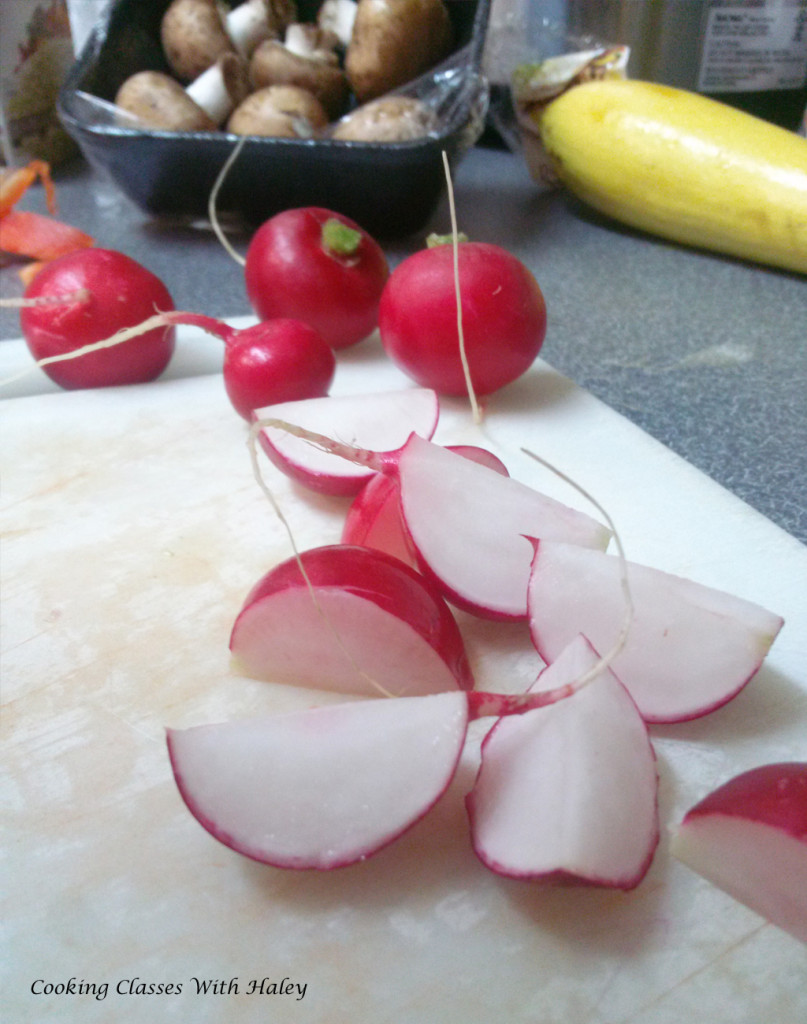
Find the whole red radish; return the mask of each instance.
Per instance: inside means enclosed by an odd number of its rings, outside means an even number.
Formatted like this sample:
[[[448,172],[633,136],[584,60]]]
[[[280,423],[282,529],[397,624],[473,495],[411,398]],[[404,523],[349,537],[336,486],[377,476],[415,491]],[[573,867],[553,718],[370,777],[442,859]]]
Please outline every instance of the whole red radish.
[[[377,242],[352,219],[321,207],[305,207],[283,211],[265,222],[253,236],[246,255],[245,280],[248,298],[257,315],[264,320],[279,318],[301,319],[315,328],[333,349],[345,348],[366,338],[376,327],[381,293],[389,275],[386,257]]]
[[[807,942],[807,762],[785,762],[762,765],[737,775],[710,793],[689,810],[673,835],[671,851],[681,861],[718,887],[803,942]]]
[[[225,344],[223,378],[226,392],[235,410],[249,422],[254,410],[276,404],[326,396],[335,375],[336,361],[333,350],[313,327],[299,320],[279,319],[264,321],[243,329],[235,329],[225,322],[201,314],[179,313],[171,317],[174,322],[196,326],[222,339]]]
[[[25,301],[62,296],[74,296],[67,302],[47,302],[22,307],[20,315],[22,333],[34,358],[39,360],[72,352],[84,346],[110,337],[119,330],[135,326],[159,311],[173,310],[174,304],[167,289],[157,276],[129,257],[117,251],[87,247],[54,260],[37,274],[25,292]],[[42,369],[55,383],[66,389],[92,388],[148,382],[158,377],[168,365],[174,350],[175,338],[174,327],[166,325],[147,332],[121,344],[74,358],[44,365]]]
[[[458,263],[464,345],[474,394],[488,394],[515,380],[529,368],[541,349],[546,331],[546,306],[540,287],[531,272],[512,254],[493,244],[463,241],[458,244]],[[446,395],[463,395],[468,391],[461,355],[453,245],[443,242],[409,256],[393,271],[383,291],[379,311],[379,329],[382,342],[390,358],[419,384]]]

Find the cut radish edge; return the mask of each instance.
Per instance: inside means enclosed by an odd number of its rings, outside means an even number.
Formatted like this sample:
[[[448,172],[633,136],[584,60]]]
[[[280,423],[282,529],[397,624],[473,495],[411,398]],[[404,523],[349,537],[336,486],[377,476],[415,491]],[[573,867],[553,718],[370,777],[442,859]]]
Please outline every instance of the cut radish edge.
[[[612,532],[589,516],[516,481],[413,434],[401,450],[398,465],[404,521],[413,542],[422,571],[436,581],[449,601],[473,614],[492,619],[517,620],[527,617],[527,591],[531,559],[531,536],[551,537],[587,546],[605,548]],[[456,515],[447,515],[445,510],[456,510]]]
[[[550,663],[579,632],[585,634],[597,649],[606,648],[620,630],[622,573],[626,569],[635,612],[624,647],[612,659],[613,671],[630,691],[646,721],[660,723],[697,718],[721,706],[737,694],[756,673],[782,625],[782,618],[755,604],[686,579],[630,562],[624,568],[614,556],[567,544],[544,540],[537,541],[528,592],[531,637],[541,657]]]
[[[627,889],[636,887],[647,872],[659,840],[656,763],[646,726],[629,694],[608,669],[567,698],[526,713],[498,720],[483,741],[480,770],[467,802],[475,852],[489,869],[509,877],[550,882],[581,883]],[[541,675],[541,686],[559,692],[598,662],[598,655],[583,637],[577,637]]]
[[[781,762],[761,765],[742,772],[709,793],[688,811],[672,835],[671,852],[691,869],[753,910],[807,944],[807,762]]]
[[[424,697],[353,702],[272,717],[172,730],[166,736],[176,784],[191,813],[218,841],[255,860],[285,868],[330,869],[361,861],[383,848],[415,824],[437,801],[452,781],[464,743],[467,725],[467,701],[457,692]]]
[[[337,495],[356,494],[361,487],[384,463],[383,453],[395,453],[413,432],[429,439],[435,433],[439,416],[439,403],[436,393],[430,389],[410,388],[395,391],[347,396],[330,396],[280,404],[255,411],[255,418],[262,447],[271,461],[286,474],[314,490]]]
[[[457,622],[439,592],[412,568],[384,552],[352,545],[330,545],[306,551],[273,568],[252,588],[233,626],[230,644],[236,670],[254,678],[340,692],[367,695],[412,695],[473,688],[474,682]]]

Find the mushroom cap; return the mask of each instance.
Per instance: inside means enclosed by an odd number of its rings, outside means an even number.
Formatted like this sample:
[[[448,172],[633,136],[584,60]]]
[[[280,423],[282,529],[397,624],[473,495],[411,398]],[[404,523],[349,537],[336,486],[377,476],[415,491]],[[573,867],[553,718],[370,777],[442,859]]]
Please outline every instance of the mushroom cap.
[[[277,40],[265,40],[256,49],[251,58],[249,69],[250,78],[256,89],[271,85],[293,85],[308,90],[320,101],[331,121],[344,111],[349,95],[349,88],[346,76],[333,53],[333,61],[327,56],[305,57],[293,52]],[[322,51],[324,55],[332,51]]]
[[[180,83],[168,75],[155,71],[142,71],[130,76],[120,87],[115,98],[115,104],[138,118],[146,127],[173,131],[214,131],[218,125],[187,94]]]
[[[174,74],[183,82],[193,81],[212,65],[225,53],[234,51],[234,47],[226,31],[220,7],[217,0],[172,0],[161,21],[161,40],[165,56]]]
[[[264,87],[250,94],[231,115],[227,124],[227,130],[233,134],[303,138],[312,137],[321,133],[328,124],[328,117],[319,100],[305,89],[292,85],[274,85]]]
[[[454,31],[444,0],[359,0],[352,32],[345,59],[346,74],[359,103],[364,103],[402,86],[426,71],[448,54]]]
[[[420,100],[407,96],[387,96],[367,103],[357,108],[340,120],[334,128],[331,137],[335,139],[374,142],[389,142],[408,141],[426,136],[437,125],[437,118],[434,112]]]

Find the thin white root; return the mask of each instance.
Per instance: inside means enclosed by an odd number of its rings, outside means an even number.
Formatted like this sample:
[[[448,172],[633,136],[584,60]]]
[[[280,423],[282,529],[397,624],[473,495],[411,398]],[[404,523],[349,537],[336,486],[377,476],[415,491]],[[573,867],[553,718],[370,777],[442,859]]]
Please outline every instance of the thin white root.
[[[454,274],[457,314],[457,321],[460,357],[474,423],[481,424],[482,416],[472,382],[465,344],[463,326],[459,272],[459,237],[452,181],[447,153],[443,149],[442,156],[447,184],[447,190],[452,230],[452,242],[454,262]]]
[[[330,438],[326,436],[280,419],[271,417],[256,420],[253,429],[273,428],[281,430],[306,442],[322,451],[336,455],[352,463],[375,470],[380,470],[379,453],[356,447]]]
[[[95,352],[114,347],[159,327],[171,326],[165,314],[158,313],[137,325],[119,330],[111,337],[92,343],[71,351],[43,358],[33,363],[25,369],[11,376],[0,381],[0,386],[5,386],[25,377],[39,368],[53,363],[72,360]]]
[[[256,420],[251,424],[247,441],[254,476],[260,488],[269,501],[275,513],[286,532],[297,564],[318,614],[332,634],[338,646],[358,675],[365,680],[384,697],[394,696],[359,665],[346,647],[338,631],[322,608],[299,551],[289,522],[279,505],[274,495],[263,478],[258,457],[258,434],[267,425],[282,426],[284,421]]]
[[[211,225],[218,240],[234,261],[244,266],[246,262],[245,258],[234,249],[224,233],[218,219],[216,205],[220,190],[230,170],[241,151],[246,141],[246,137],[242,137],[238,142],[220,170],[210,194],[208,202],[208,214]]]
[[[624,603],[623,623],[617,638],[611,649],[599,657],[598,662],[585,672],[571,685],[570,692],[575,692],[598,676],[604,669],[608,668],[623,648],[627,640],[634,614],[634,606],[627,573],[627,561],[621,539],[612,518],[601,504],[581,485],[549,462],[530,450],[522,447],[522,452],[532,459],[545,467],[576,490],[597,509],[612,532],[620,564],[620,580]]]

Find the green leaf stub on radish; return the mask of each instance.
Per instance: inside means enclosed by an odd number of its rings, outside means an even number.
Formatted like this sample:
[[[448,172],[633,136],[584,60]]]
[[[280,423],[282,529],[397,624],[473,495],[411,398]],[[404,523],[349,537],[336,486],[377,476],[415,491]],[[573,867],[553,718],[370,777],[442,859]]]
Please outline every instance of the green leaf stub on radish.
[[[304,577],[294,556],[267,573],[251,590],[235,622],[229,642],[236,668],[251,677],[346,693],[412,695],[473,688],[473,678],[457,623],[438,590],[409,566],[384,552],[353,545],[330,545],[303,552],[300,557],[308,578]]]
[[[625,645],[610,666],[630,692],[646,720],[659,723],[681,721],[698,717],[718,708],[737,694],[758,670],[783,623],[781,617],[743,599],[649,567],[628,563],[625,569],[635,611]],[[528,593],[531,636],[540,655],[549,662],[579,633],[585,634],[597,650],[608,650],[619,633],[624,612],[621,563],[617,557],[571,545],[537,541]]]
[[[474,786],[467,799],[474,849],[484,864],[496,873],[526,880],[590,884],[631,890],[640,883],[650,866],[659,838],[656,759],[644,723],[627,691],[607,668],[570,696],[543,707],[499,719],[483,740],[481,766]],[[541,689],[558,687],[573,681],[597,663],[597,655],[585,639],[579,636],[541,676]]]
[[[191,813],[219,841],[250,858],[279,867],[323,870],[360,862],[386,846],[415,824],[438,800],[453,778],[465,739],[467,724],[467,700],[458,692],[423,697],[352,702],[290,714],[168,731],[167,741],[176,784]]]

